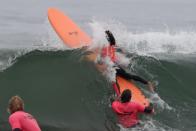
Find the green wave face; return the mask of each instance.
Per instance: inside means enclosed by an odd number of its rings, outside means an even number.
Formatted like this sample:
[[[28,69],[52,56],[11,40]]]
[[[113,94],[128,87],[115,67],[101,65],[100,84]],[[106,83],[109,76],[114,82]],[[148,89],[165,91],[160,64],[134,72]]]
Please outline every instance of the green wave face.
[[[5,130],[9,130],[8,119],[8,114],[6,111],[8,101],[10,97],[17,94],[23,98],[25,102],[25,110],[33,115],[39,122],[42,129],[50,131],[54,130],[58,131],[71,130],[89,130],[98,129],[96,130],[120,129],[116,124],[116,118],[110,107],[110,99],[114,93],[110,85],[102,74],[96,70],[94,64],[84,60],[80,51],[33,51],[17,59],[14,65],[0,73],[1,92],[0,93],[1,106],[0,111],[2,115],[1,120],[0,129]],[[150,119],[144,116],[142,119],[144,125],[149,125],[150,120],[155,126],[155,128],[165,129],[183,130],[185,127],[188,131],[194,129],[192,121],[194,121],[195,111],[195,88],[194,79],[196,76],[196,62],[182,60],[174,61],[158,60],[148,57],[142,57],[138,56],[133,59],[129,69],[135,73],[153,81],[158,84],[156,91],[159,98],[158,101],[154,95],[148,93],[145,87],[139,84],[148,97],[156,104],[156,108],[157,114]],[[190,58],[194,61],[196,59]]]

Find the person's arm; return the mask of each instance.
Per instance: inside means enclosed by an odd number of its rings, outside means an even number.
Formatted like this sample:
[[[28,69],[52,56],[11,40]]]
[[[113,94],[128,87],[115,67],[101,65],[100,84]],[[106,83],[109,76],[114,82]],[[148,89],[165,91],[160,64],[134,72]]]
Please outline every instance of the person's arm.
[[[112,84],[113,88],[117,95],[118,98],[120,96],[120,92],[117,84],[115,83],[117,82],[112,82]]]
[[[147,107],[146,107],[138,103],[137,104],[137,108],[139,112],[142,112],[150,114],[151,113],[154,111],[153,106],[150,102],[150,105]]]
[[[21,125],[19,120],[18,117],[17,117],[13,115],[12,114],[9,118],[9,122],[11,126],[12,130],[13,131],[22,131]]]
[[[154,109],[152,104],[150,103],[151,104],[147,107],[145,107],[144,112],[146,113],[150,113],[148,114],[153,113]]]

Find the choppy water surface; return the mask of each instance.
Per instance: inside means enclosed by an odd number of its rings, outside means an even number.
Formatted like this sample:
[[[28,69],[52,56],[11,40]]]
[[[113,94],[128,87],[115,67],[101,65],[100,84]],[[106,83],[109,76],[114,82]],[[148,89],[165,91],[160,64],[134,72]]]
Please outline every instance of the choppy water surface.
[[[6,111],[8,101],[11,96],[18,94],[24,99],[26,111],[34,115],[41,125],[42,130],[51,131],[62,131],[121,130],[173,131],[191,131],[196,130],[195,117],[196,102],[195,89],[196,67],[196,18],[194,14],[196,3],[194,0],[185,1],[181,0],[166,1],[156,0],[126,0],[122,1],[118,0],[98,1],[85,0],[79,1],[32,1],[14,1],[8,0],[1,2],[0,9],[0,80],[1,87],[0,96],[0,129],[6,131],[10,130],[8,119],[9,114]],[[47,9],[50,7],[55,7],[60,9],[71,17],[77,23],[93,38],[93,46],[103,45],[107,42],[104,35],[104,30],[109,29],[114,33],[119,46],[126,50],[129,63],[128,70],[155,82],[157,86],[156,94],[149,93],[143,85],[140,85],[145,94],[156,106],[156,114],[152,116],[142,116],[142,126],[131,129],[124,129],[116,124],[115,116],[110,107],[110,99],[113,95],[113,91],[108,82],[102,74],[96,70],[94,64],[83,59],[84,50],[71,50],[64,46],[49,24],[47,18]],[[133,53],[137,55],[130,55]]]

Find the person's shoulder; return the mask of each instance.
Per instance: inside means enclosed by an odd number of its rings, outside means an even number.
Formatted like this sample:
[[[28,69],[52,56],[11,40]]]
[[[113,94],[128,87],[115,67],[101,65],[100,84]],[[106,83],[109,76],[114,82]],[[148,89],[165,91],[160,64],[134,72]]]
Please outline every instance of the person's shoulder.
[[[143,106],[141,104],[137,102],[132,101],[128,103],[131,105],[134,106]]]
[[[120,101],[116,100],[112,102],[112,107],[115,107],[120,105],[122,103]]]
[[[24,114],[26,114],[26,112],[22,111],[18,111],[13,113],[9,116],[10,119],[13,118],[21,116]]]
[[[113,104],[119,104],[121,102],[118,100],[116,100],[111,103]]]
[[[9,116],[11,117],[9,118],[17,116],[19,112],[18,111],[13,113]]]
[[[18,119],[18,112],[16,112],[12,113],[9,117],[9,122],[11,122],[11,123],[17,119]]]

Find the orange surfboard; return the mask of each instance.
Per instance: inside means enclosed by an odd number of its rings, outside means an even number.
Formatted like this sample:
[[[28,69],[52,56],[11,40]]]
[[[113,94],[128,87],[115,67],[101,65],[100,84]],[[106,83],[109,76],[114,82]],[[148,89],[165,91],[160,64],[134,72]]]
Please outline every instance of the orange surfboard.
[[[60,11],[54,8],[49,8],[48,11],[48,18],[53,28],[59,36],[63,41],[65,45],[71,48],[79,48],[85,46],[89,46],[91,43],[91,38],[74,23],[69,17],[65,15]],[[149,105],[149,101],[143,94],[139,88],[130,81],[124,79],[124,78],[117,76],[117,81],[119,85],[120,90],[121,94],[125,89],[130,89],[132,92],[132,101],[136,101],[145,106],[147,106]],[[96,58],[96,53],[92,53],[89,57],[88,55],[89,60],[94,61]]]
[[[139,88],[131,82],[126,80],[123,78],[119,76],[117,76],[117,81],[120,88],[120,92],[122,93],[125,89],[130,89],[132,93],[132,101],[138,102],[139,103],[145,106],[148,106],[149,105],[149,101],[148,100],[143,94]]]
[[[79,48],[84,46],[88,46],[91,42],[91,41],[90,37],[77,26],[69,17],[65,15],[61,12],[58,10],[53,8],[49,8],[48,11],[48,18],[53,28],[61,39],[68,47],[73,48]]]

